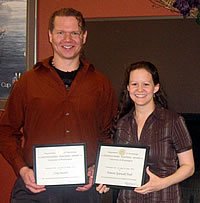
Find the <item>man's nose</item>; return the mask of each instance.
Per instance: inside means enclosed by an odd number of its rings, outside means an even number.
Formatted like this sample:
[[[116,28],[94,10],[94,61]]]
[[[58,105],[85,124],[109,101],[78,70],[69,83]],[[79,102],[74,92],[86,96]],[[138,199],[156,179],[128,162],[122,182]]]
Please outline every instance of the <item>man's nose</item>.
[[[64,37],[65,40],[71,40],[72,38],[72,37],[70,32],[65,32]]]

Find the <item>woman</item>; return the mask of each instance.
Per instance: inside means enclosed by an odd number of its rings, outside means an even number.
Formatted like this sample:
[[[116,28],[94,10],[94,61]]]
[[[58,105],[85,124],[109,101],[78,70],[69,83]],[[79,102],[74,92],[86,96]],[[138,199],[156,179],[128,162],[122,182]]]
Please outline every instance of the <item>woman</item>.
[[[149,62],[142,61],[131,64],[127,69],[126,74],[123,93],[119,111],[117,118],[117,123],[115,129],[115,143],[122,144],[146,145],[150,147],[148,162],[148,166],[146,170],[148,177],[148,179],[144,185],[133,190],[127,190],[123,189],[119,191],[117,202],[120,203],[152,203],[156,202],[179,203],[181,199],[180,189],[178,183],[191,176],[194,172],[194,162],[192,148],[192,142],[182,117],[174,112],[167,110],[167,103],[160,84],[158,72],[155,66]],[[109,188],[102,184],[97,187],[97,189],[100,193],[107,192]]]

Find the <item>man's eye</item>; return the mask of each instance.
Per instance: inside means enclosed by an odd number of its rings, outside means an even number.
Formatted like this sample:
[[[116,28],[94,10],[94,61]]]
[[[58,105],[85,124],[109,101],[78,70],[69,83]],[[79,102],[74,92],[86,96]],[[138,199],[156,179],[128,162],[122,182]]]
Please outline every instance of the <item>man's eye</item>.
[[[65,34],[61,31],[58,31],[57,33],[58,35],[62,35]]]
[[[73,31],[75,32],[71,32],[71,35],[74,36],[80,36],[81,33],[79,32]]]

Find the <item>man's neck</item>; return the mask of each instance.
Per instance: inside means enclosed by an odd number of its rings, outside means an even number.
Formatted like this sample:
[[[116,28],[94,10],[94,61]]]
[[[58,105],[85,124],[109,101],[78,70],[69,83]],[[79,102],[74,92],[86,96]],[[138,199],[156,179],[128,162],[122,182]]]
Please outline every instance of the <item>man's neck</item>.
[[[80,63],[79,59],[77,60],[65,60],[54,57],[52,60],[52,65],[56,68],[62,71],[66,72],[70,72],[78,69]]]

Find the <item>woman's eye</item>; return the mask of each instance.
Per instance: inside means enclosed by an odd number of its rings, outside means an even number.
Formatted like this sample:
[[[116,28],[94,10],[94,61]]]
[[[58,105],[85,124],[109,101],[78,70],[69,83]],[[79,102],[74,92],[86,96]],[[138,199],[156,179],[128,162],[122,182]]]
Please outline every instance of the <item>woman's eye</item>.
[[[137,86],[137,83],[131,83],[132,86]]]

